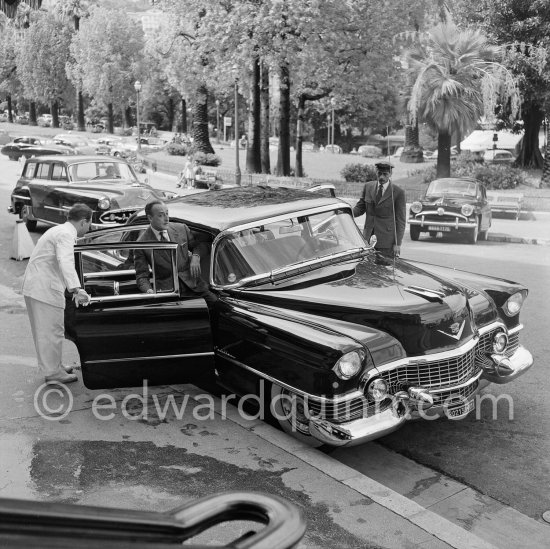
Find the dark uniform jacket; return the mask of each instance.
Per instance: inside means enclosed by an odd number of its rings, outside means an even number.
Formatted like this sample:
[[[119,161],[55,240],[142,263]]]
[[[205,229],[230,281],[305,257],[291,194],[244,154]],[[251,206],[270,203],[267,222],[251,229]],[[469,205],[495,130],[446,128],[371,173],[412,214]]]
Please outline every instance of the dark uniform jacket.
[[[177,254],[177,268],[179,280],[188,288],[196,292],[209,289],[206,283],[202,278],[192,278],[190,271],[190,252],[205,256],[208,251],[203,243],[196,241],[189,229],[186,225],[181,224],[177,226],[171,225],[167,229],[169,241],[178,243]],[[173,288],[172,277],[172,266],[169,253],[161,250],[155,250],[155,268],[157,291],[166,291]],[[140,291],[145,292],[151,288],[149,267],[152,263],[152,250],[135,250],[134,257],[137,284]],[[150,226],[139,239],[139,241],[159,241]]]
[[[401,188],[390,183],[387,187],[379,203],[376,203],[377,181],[366,182],[363,189],[362,196],[353,209],[354,218],[365,213],[364,238],[368,241],[373,234],[377,237],[376,248],[392,248],[394,244],[401,245],[406,225],[406,204],[405,193]],[[393,188],[393,204],[392,201],[392,186]],[[394,220],[394,210],[395,212],[395,223]]]

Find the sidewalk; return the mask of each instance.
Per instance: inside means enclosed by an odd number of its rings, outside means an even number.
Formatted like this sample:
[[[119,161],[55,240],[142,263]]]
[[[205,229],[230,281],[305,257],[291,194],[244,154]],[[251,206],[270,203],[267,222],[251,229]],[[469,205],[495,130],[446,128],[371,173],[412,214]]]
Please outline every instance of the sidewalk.
[[[510,243],[528,244],[550,246],[550,212],[529,212],[522,215],[520,219],[516,220],[505,214],[493,216],[491,228],[488,237],[488,241]],[[152,186],[187,194],[194,191],[184,191],[176,188],[176,176],[148,170],[149,181]],[[355,199],[349,199],[343,198],[351,204],[355,203]],[[362,220],[358,219],[359,226],[363,225]]]

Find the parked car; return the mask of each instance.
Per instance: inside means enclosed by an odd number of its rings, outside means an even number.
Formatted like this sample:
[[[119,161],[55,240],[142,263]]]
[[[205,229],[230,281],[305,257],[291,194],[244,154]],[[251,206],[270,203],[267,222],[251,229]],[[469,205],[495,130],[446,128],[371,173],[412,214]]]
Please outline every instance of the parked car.
[[[428,232],[431,237],[435,237],[438,233],[449,234],[458,234],[465,237],[469,243],[474,244],[479,240],[486,240],[492,219],[490,206],[488,202],[486,188],[484,184],[472,178],[462,177],[460,178],[442,178],[432,181],[429,185],[424,196],[420,201],[416,201],[411,205],[409,219],[411,239],[417,241],[423,232]]]
[[[66,157],[46,156],[27,159],[22,173],[11,195],[10,212],[24,219],[29,230],[35,230],[38,221],[53,225],[65,222],[68,210],[77,202],[88,204],[93,209],[92,227],[117,226],[126,222],[133,212],[141,209],[148,200],[155,199],[169,200],[177,195],[169,191],[161,191],[139,181],[133,168],[122,160],[97,156],[70,156]]]
[[[42,137],[25,136],[15,138],[12,142],[8,143],[0,149],[0,153],[6,155],[11,160],[17,160],[21,157],[29,158],[33,156],[54,155],[66,155],[75,154],[71,147],[65,146],[58,142],[50,139],[46,139]]]
[[[515,159],[514,155],[510,152],[506,150],[502,150],[498,149],[494,150],[490,149],[484,152],[483,156],[483,160],[485,163],[496,164],[503,164],[510,165],[514,163]]]
[[[438,151],[437,149],[434,151],[430,151],[428,150],[423,152],[424,159],[429,160],[437,160],[438,156]],[[450,154],[451,158],[455,158],[458,154],[458,150],[456,146],[452,146],[450,150]]]
[[[121,141],[121,138],[112,136],[108,136],[110,137],[105,137],[95,140],[95,154],[106,155],[110,155],[112,150],[115,146],[119,145]]]
[[[382,149],[376,146],[372,145],[363,145],[358,148],[357,152],[362,156],[370,158],[377,158],[382,156]]]
[[[7,112],[0,112],[0,122],[8,122],[9,120],[9,116]]]
[[[202,246],[200,270],[219,299],[209,312],[203,298],[180,291],[176,263],[176,242],[136,242],[149,225],[143,210],[133,215],[126,226],[88,233],[74,248],[81,285],[92,297],[89,306],[67,311],[66,325],[80,353],[84,385],[90,389],[135,386],[146,380],[149,385],[187,382],[211,368],[226,391],[255,398],[260,404],[260,418],[270,414],[285,431],[313,445],[354,445],[383,436],[418,416],[463,418],[475,407],[475,395],[490,382],[506,384],[525,372],[534,363],[530,352],[519,344],[520,311],[528,290],[521,284],[432,265],[383,257],[364,241],[347,202],[302,190],[261,186],[201,192],[179,198],[169,204],[170,220],[176,229],[185,222]],[[145,295],[138,290],[132,258],[139,248],[171,258],[169,286]],[[156,269],[151,270],[152,287],[158,288]]]
[[[136,155],[137,149],[137,137],[131,137],[127,138],[123,138],[112,146],[110,154],[117,157],[125,158]]]
[[[95,146],[86,139],[78,135],[72,134],[58,134],[52,139],[57,143],[69,147],[73,149],[75,154],[84,155],[94,155],[96,150]]]
[[[326,152],[338,154],[340,154],[342,153],[342,149],[339,145],[333,144],[335,145],[327,145],[324,150]]]

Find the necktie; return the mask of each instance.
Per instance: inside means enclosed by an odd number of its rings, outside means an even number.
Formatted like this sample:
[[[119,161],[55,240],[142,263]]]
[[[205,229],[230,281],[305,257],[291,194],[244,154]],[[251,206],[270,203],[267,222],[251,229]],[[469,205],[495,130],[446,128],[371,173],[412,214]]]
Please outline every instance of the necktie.
[[[167,231],[161,231],[160,234],[160,241],[164,242],[168,242],[169,240],[167,236]]]
[[[378,186],[376,198],[376,202],[378,203],[381,201],[384,189],[383,186],[383,184],[379,184]]]

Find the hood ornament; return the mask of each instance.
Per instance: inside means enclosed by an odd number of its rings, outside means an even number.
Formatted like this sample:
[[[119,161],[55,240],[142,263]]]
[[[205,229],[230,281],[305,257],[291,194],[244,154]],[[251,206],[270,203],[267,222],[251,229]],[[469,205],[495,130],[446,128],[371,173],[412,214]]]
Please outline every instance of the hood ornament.
[[[463,332],[465,325],[465,321],[464,319],[460,325],[458,322],[453,323],[449,328],[449,329],[451,333],[446,332],[442,330],[437,330],[437,331],[454,339],[459,340]]]
[[[437,212],[438,215],[440,216],[444,215],[445,211],[443,207],[438,207]]]

